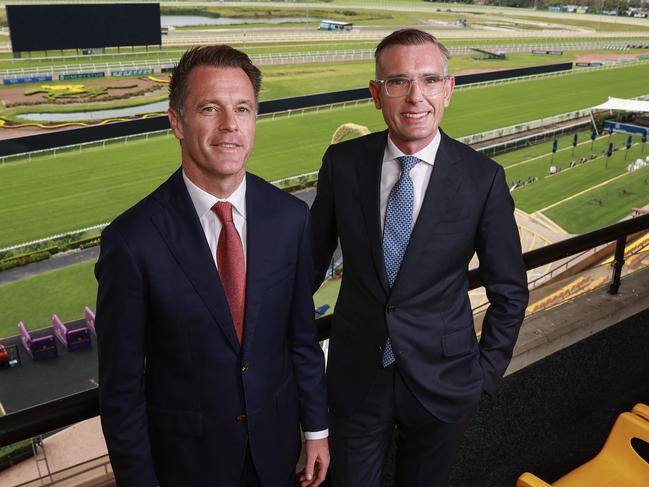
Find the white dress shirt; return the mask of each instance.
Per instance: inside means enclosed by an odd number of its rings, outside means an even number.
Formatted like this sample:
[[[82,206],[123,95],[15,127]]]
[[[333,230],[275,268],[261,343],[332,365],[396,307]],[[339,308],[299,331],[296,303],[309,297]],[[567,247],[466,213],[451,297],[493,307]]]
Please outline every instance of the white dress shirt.
[[[441,140],[439,129],[432,140],[428,145],[418,152],[411,155],[423,161],[414,166],[410,172],[410,176],[413,182],[414,190],[414,200],[412,226],[415,225],[432,172],[434,163]],[[398,157],[406,155],[394,144],[388,135],[388,141],[384,153],[381,175],[380,192],[380,216],[381,228],[383,232],[388,202],[391,191],[401,175],[401,165],[397,159]]]
[[[244,177],[241,183],[237,188],[228,198],[220,199],[196,186],[186,175],[183,170],[182,176],[197,214],[206,239],[208,243],[214,263],[218,267],[216,257],[217,246],[219,237],[222,227],[222,223],[216,215],[211,209],[213,205],[220,201],[230,202],[233,207],[233,221],[242,241],[244,254],[244,259],[247,260],[247,240],[246,207],[245,203],[246,189],[246,178]],[[315,432],[304,432],[304,436],[306,440],[314,440],[328,437],[328,429]]]
[[[242,181],[235,191],[227,198],[221,199],[203,190],[194,184],[186,175],[184,171],[182,173],[184,181],[197,214],[215,264],[218,268],[216,257],[217,245],[222,227],[221,221],[211,209],[216,203],[221,201],[230,203],[233,208],[233,222],[242,242],[244,257],[244,266],[247,259],[247,242],[246,238],[247,234],[245,197],[246,191],[246,178],[244,177]]]

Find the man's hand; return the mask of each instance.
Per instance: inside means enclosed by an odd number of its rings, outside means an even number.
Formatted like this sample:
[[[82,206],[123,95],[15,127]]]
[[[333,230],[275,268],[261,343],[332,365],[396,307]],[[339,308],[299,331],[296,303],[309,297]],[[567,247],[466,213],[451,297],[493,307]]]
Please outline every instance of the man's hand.
[[[329,447],[327,438],[313,440],[305,440],[306,460],[306,464],[304,469],[299,475],[300,487],[315,487],[321,484],[325,479],[330,461]]]

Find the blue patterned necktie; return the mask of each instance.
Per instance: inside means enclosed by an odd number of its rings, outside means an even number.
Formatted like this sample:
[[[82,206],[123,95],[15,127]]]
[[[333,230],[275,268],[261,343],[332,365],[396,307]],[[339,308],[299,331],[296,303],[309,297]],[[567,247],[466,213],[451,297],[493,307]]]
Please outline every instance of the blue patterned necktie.
[[[390,193],[386,212],[383,236],[383,250],[385,267],[390,288],[394,285],[397,275],[409,241],[412,229],[414,200],[414,189],[413,182],[409,174],[411,170],[420,160],[412,156],[402,156],[397,158],[402,168],[401,175]],[[388,336],[384,349],[382,364],[384,368],[395,362],[390,339]]]

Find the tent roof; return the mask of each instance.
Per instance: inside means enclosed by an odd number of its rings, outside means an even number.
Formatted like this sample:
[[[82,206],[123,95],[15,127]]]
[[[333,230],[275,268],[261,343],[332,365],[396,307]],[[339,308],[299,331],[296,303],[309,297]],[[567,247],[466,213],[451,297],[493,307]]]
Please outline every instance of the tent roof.
[[[606,102],[592,108],[594,109],[611,110],[615,110],[633,112],[649,112],[649,101],[630,99],[625,99],[610,97]]]

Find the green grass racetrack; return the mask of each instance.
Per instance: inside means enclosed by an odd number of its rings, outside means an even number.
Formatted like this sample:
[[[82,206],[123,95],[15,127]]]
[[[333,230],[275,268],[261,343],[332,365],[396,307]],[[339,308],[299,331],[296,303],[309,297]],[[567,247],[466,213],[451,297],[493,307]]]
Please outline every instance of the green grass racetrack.
[[[104,148],[95,148],[6,163],[0,167],[0,181],[4,190],[0,193],[0,247],[6,246],[109,221],[160,184],[179,164],[178,142],[171,135],[152,139],[111,144]],[[592,106],[605,101],[607,96],[629,97],[645,94],[648,90],[646,80],[649,76],[649,63],[629,67],[578,72],[571,74],[457,90],[442,125],[449,135],[457,137]],[[322,155],[337,127],[348,121],[368,126],[371,131],[385,127],[381,115],[372,105],[363,103],[357,107],[341,108],[274,120],[266,119],[259,120],[256,144],[248,168],[269,181],[318,169]]]
[[[148,140],[142,139],[71,151],[25,160],[8,162],[0,167],[0,181],[4,190],[0,193],[0,247],[111,220],[115,216],[154,189],[179,165],[178,142],[171,136],[155,136]],[[636,138],[630,152],[620,148],[608,162],[602,157],[568,170],[569,161],[591,153],[589,131],[579,134],[579,145],[572,156],[571,137],[561,138],[553,164],[563,167],[559,174],[547,177],[551,156],[549,142],[497,157],[506,170],[509,183],[532,176],[540,180],[511,192],[519,208],[532,212],[553,204],[545,213],[569,232],[578,233],[614,222],[626,215],[631,207],[646,204],[649,191],[649,167],[625,175],[626,165],[647,152]],[[612,96],[628,97],[645,94],[649,63],[620,69],[610,69],[458,90],[443,123],[446,132],[456,137],[595,105]],[[285,118],[259,120],[256,148],[249,163],[250,170],[270,180],[317,169],[332,133],[342,123],[355,121],[377,131],[385,126],[380,113],[367,103],[357,107],[330,110]],[[92,271],[93,262],[89,262],[0,286],[0,336],[15,335],[18,320],[24,320],[29,329],[47,326],[54,311],[65,320],[80,318],[84,305],[95,306],[96,285]],[[315,298],[316,305],[333,302],[339,281],[323,288]],[[592,149],[599,154],[608,146],[608,137],[600,137]],[[612,140],[616,146],[624,146],[627,137],[615,135]],[[616,176],[620,177],[594,189],[589,189]],[[563,201],[581,191],[582,195]]]

